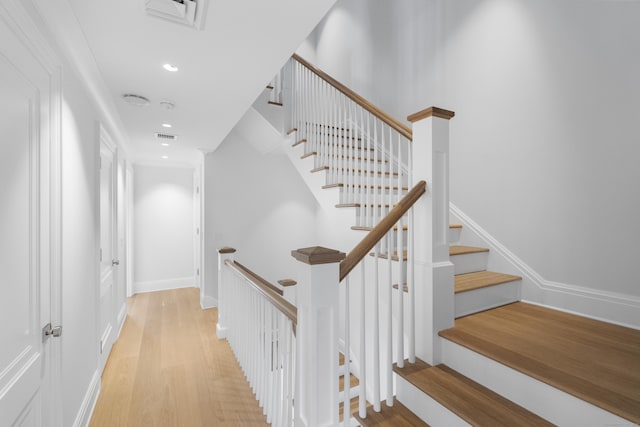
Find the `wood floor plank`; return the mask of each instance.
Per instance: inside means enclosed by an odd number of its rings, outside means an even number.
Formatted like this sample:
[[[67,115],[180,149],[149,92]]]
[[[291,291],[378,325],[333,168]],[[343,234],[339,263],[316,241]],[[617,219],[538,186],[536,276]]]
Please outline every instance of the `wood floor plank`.
[[[102,378],[102,389],[90,425],[94,427],[133,426],[267,426],[266,420],[227,342],[215,337],[216,309],[201,310],[198,289],[183,289],[135,295],[128,302],[129,312],[119,340],[114,346]]]
[[[441,336],[475,351],[577,397],[636,423],[640,423],[640,331],[520,302],[457,319],[454,328],[440,332]]]

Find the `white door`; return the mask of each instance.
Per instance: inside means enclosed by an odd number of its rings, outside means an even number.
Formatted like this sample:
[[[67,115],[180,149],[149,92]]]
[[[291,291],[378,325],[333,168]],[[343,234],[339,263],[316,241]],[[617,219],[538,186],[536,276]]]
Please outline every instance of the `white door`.
[[[50,335],[43,337],[43,327],[50,323],[51,307],[52,278],[59,270],[51,261],[56,239],[52,237],[53,229],[58,230],[52,223],[52,202],[57,203],[51,195],[53,176],[51,158],[58,150],[51,147],[52,112],[56,108],[52,99],[52,74],[43,67],[41,58],[32,53],[32,45],[26,42],[8,10],[9,4],[0,0],[0,426],[25,426],[56,425],[52,412],[51,365],[52,340]]]
[[[108,356],[115,339],[116,331],[114,327],[116,323],[116,288],[115,283],[117,279],[116,269],[119,263],[117,256],[117,247],[115,243],[117,238],[116,215],[116,177],[115,146],[110,140],[105,131],[101,127],[100,134],[100,247],[100,285],[98,305],[99,319],[98,326],[100,370],[104,369]]]

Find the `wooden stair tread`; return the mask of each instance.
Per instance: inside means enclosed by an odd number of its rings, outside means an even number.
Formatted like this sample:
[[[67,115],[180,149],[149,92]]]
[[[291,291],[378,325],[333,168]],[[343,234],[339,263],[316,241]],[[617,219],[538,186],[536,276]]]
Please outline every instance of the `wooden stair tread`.
[[[307,140],[303,138],[304,139],[301,139],[297,141],[293,144],[292,143],[292,147],[295,147],[300,144],[308,142],[307,141]]]
[[[445,365],[429,366],[425,363],[417,369],[408,365],[404,368],[399,368],[394,365],[394,371],[412,384],[471,425],[486,426],[524,426],[550,426],[554,425],[531,412],[457,372]]]
[[[408,293],[408,286],[405,282],[405,284],[403,284],[403,292]],[[394,284],[392,285],[393,289],[398,289],[399,285],[398,284]]]
[[[398,261],[398,255],[397,251],[394,251],[392,257],[392,261]],[[382,253],[378,254],[378,258],[386,259],[388,258],[388,254],[386,253]],[[408,257],[407,252],[407,250],[403,250],[403,261],[406,261]],[[368,255],[376,257],[375,256],[375,254],[376,253],[372,252]]]
[[[361,231],[370,231],[374,228],[373,227],[365,226],[352,226],[351,228],[352,230]],[[462,228],[462,226],[457,224],[452,224],[448,227],[451,228]],[[403,225],[403,231],[407,231],[408,229],[408,225],[404,224],[406,225]],[[329,186],[343,185],[341,184],[331,184],[333,185],[322,187],[332,188]],[[397,225],[393,227],[394,232],[395,230],[396,232],[398,228]]]
[[[272,101],[268,101],[268,104],[281,107],[283,106],[283,104],[278,102]]]
[[[357,412],[353,412],[353,417],[364,427],[374,426],[379,427],[430,427],[406,407],[394,398],[392,407],[387,406],[386,401],[381,401],[381,412],[375,412],[371,406],[367,408],[366,414],[366,418],[361,418]]]
[[[489,252],[489,248],[483,248],[470,246],[458,245],[451,245],[450,248],[450,256],[462,255],[467,254]]]
[[[348,144],[331,144],[334,146],[339,147],[344,149],[345,147],[348,149],[361,150],[365,150],[373,152],[376,150],[373,148],[368,148],[364,146],[360,145]],[[304,138],[291,145],[294,147],[299,144],[308,142],[306,138]],[[294,128],[288,132],[295,132],[298,130]]]
[[[359,157],[340,155],[331,155],[331,157],[338,158],[347,159],[351,159],[359,161],[376,161],[376,159],[365,157],[366,158]],[[304,154],[299,158],[304,159],[306,159],[305,158],[318,155],[317,151],[314,151]],[[382,164],[383,160],[379,159],[378,159],[377,162]],[[384,160],[384,164],[385,163],[388,163],[388,160]]]
[[[364,208],[371,207],[376,207],[380,208],[381,207],[388,208],[391,206],[388,204],[371,204],[351,203],[344,203],[340,204],[336,204],[335,207],[338,208],[360,207],[366,207]]]
[[[635,423],[640,423],[640,331],[526,303],[519,302],[456,319],[455,327],[440,332],[440,336],[583,400]]]
[[[454,276],[455,284],[455,293],[459,293],[483,288],[515,281],[523,279],[522,277],[503,273],[488,271],[467,273]]]
[[[348,172],[353,171],[359,174],[364,172],[365,173],[374,174],[377,172],[373,171],[370,171],[358,169],[354,170],[350,169],[338,168],[334,168],[337,170],[347,171]],[[321,166],[311,170],[312,173],[328,170],[330,170],[330,166]],[[384,174],[385,176],[389,176],[391,172],[386,172],[378,171],[377,174],[380,175]],[[395,172],[391,174],[394,176],[398,176],[398,173]]]
[[[346,187],[362,188],[362,187],[374,189],[376,188],[379,190],[384,188],[384,190],[389,190],[398,191],[398,187],[396,186],[390,187],[392,186],[377,186],[377,187],[373,185],[368,186],[366,185],[352,185]],[[343,183],[334,183],[332,184],[328,184],[323,186],[322,188],[324,189],[340,187],[344,187],[346,185]],[[402,186],[401,191],[408,191],[408,187],[403,187]]]

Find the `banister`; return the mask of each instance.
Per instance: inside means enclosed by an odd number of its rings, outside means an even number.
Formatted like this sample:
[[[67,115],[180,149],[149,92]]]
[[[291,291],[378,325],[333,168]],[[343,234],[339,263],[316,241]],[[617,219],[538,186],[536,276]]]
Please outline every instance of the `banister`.
[[[355,102],[395,130],[410,141],[412,141],[412,132],[411,128],[389,115],[373,104],[326,73],[313,65],[298,55],[294,53],[292,58],[334,87]]]
[[[413,187],[374,228],[351,250],[340,264],[340,273],[339,280],[342,281],[351,271],[367,254],[377,243],[398,221],[426,191],[426,181],[420,181]]]
[[[282,297],[281,292],[275,285],[270,283],[238,262],[231,260],[226,260],[225,264],[236,271],[248,280],[249,283],[257,290],[277,309],[292,321],[293,329],[297,329],[297,308]]]

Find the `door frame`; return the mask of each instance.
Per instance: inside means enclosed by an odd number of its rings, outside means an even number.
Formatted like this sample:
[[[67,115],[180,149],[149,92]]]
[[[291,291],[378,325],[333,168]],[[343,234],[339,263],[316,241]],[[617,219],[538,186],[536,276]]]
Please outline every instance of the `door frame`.
[[[98,163],[96,185],[96,201],[98,216],[100,217],[101,209],[100,202],[102,173],[101,172],[101,166],[103,146],[111,152],[112,157],[111,186],[111,237],[112,249],[111,256],[112,260],[118,259],[118,249],[117,240],[118,236],[117,205],[117,185],[118,147],[102,123],[97,122],[99,147],[98,154]],[[98,364],[98,372],[102,374],[109,356],[112,345],[109,346],[107,351],[102,351],[107,348],[107,343],[102,343],[103,333],[100,322],[101,318],[100,313],[102,277],[102,263],[100,259],[100,252],[102,247],[101,234],[101,220],[99,218],[98,226],[100,231],[97,248],[97,273],[95,307],[96,311],[96,352]],[[119,331],[117,327],[117,319],[119,307],[116,307],[115,300],[115,290],[117,285],[117,275],[112,265],[112,270],[111,274],[113,282],[111,289],[111,296],[112,306],[109,315],[111,326],[111,330],[109,334],[108,341],[115,343]]]

